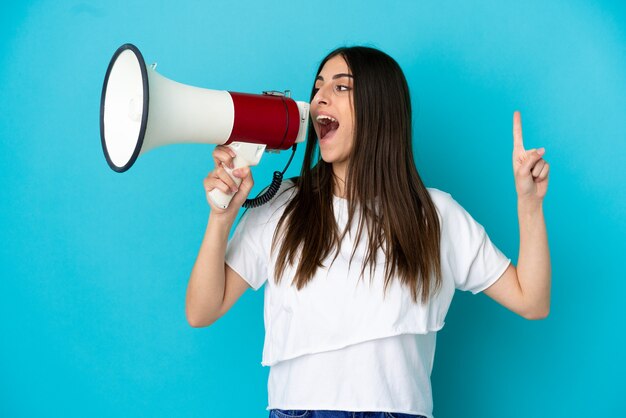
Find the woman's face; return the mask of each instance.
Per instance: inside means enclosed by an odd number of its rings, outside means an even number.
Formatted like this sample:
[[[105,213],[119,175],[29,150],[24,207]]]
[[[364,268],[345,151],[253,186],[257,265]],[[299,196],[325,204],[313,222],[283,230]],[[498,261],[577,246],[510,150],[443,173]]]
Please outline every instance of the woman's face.
[[[332,163],[335,173],[345,179],[345,168],[352,150],[354,139],[353,96],[352,90],[353,86],[353,78],[346,62],[341,55],[337,55],[326,62],[315,81],[315,94],[310,106],[310,111],[315,131],[319,140],[319,145],[322,159],[328,163]]]

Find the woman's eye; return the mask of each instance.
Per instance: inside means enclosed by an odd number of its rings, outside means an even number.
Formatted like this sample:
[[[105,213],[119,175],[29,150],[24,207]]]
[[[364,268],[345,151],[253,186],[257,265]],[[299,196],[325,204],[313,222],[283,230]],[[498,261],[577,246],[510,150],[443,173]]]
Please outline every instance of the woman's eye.
[[[335,88],[338,92],[345,92],[350,90],[350,87],[346,85],[336,85]]]

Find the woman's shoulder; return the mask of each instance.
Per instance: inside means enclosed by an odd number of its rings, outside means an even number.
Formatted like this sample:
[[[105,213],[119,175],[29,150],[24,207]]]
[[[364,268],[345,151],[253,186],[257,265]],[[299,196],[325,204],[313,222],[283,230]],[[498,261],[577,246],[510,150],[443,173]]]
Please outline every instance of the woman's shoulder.
[[[458,240],[460,232],[465,230],[467,234],[470,229],[483,228],[474,218],[450,193],[434,188],[427,188],[441,218],[443,230],[452,235]]]
[[[437,207],[438,209],[447,207],[453,202],[455,202],[450,193],[444,191],[433,187],[426,187],[433,202]]]
[[[432,200],[441,216],[445,219],[446,218],[464,216],[466,212],[464,208],[461,206],[457,200],[455,200],[451,194],[445,191],[436,188],[430,187],[426,187]]]
[[[294,196],[297,190],[297,187],[295,182],[295,178],[290,178],[284,180],[281,184],[276,194],[272,200],[268,204],[269,207],[275,210],[280,209],[285,207],[291,200]]]
[[[253,220],[259,222],[267,222],[277,217],[279,219],[291,199],[295,193],[296,189],[296,185],[294,179],[286,179],[281,184],[274,197],[268,202],[255,208],[251,208],[246,211],[246,215]]]

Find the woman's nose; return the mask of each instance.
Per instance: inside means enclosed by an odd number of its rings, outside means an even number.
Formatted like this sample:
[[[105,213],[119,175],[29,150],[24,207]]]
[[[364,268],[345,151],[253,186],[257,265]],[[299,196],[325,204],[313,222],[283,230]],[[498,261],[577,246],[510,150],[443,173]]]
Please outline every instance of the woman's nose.
[[[328,105],[329,103],[327,88],[321,87],[317,92],[313,98],[313,102],[318,105],[323,104]]]

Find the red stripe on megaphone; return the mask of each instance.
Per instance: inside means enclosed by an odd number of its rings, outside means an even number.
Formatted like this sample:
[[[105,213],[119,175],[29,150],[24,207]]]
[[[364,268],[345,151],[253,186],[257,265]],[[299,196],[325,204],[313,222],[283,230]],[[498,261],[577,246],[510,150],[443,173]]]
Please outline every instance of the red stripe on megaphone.
[[[229,144],[236,141],[254,143],[266,144],[268,149],[276,149],[285,150],[291,147],[297,137],[300,125],[299,120],[300,116],[298,106],[294,100],[285,96],[261,95],[229,92],[232,98],[234,106],[234,121],[232,133],[226,144]]]

